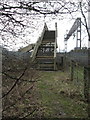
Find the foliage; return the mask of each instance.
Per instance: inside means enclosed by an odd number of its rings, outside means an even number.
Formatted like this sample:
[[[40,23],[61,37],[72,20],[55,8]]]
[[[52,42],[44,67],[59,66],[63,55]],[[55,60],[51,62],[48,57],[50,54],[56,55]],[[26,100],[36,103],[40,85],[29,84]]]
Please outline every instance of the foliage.
[[[50,72],[50,71],[48,72],[41,72],[41,78],[39,82],[38,80],[38,96],[39,96],[38,100],[40,104],[42,109],[42,113],[43,117],[50,118],[86,118],[87,116],[87,105],[88,104],[84,103],[83,93],[81,92],[81,88],[83,88],[83,82],[80,78],[79,84],[80,83],[78,88],[74,81],[72,82],[70,79],[69,73],[66,71],[62,72],[64,71]]]
[[[19,118],[33,115],[36,110],[37,112],[37,108],[38,106],[36,100],[34,97],[34,96],[36,93],[35,89],[35,85],[39,77],[39,73],[31,67],[30,60],[31,59],[27,57],[23,59],[22,57],[13,52],[13,53],[9,51],[5,50],[6,51],[2,52],[3,61],[2,70],[2,102],[3,114],[3,118],[6,117],[14,117],[18,116]],[[29,59],[27,60],[26,60],[27,58]],[[25,55],[23,56],[25,57]],[[7,53],[9,54],[6,54]]]

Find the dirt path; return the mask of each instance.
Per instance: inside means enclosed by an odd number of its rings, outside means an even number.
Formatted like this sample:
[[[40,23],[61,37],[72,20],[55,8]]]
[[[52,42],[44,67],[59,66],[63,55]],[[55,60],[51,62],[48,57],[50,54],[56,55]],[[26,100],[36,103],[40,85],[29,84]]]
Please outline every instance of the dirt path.
[[[75,86],[69,79],[68,74],[61,71],[57,71],[59,72],[42,72],[40,73],[41,75],[40,81],[38,81],[38,86],[37,84],[38,92],[38,101],[40,105],[41,110],[40,110],[43,117],[47,117],[48,119],[48,117],[57,118],[62,118],[66,117],[67,118],[76,117],[80,118],[81,117],[87,117],[87,114],[86,109],[87,105],[80,99],[82,99],[81,94]]]

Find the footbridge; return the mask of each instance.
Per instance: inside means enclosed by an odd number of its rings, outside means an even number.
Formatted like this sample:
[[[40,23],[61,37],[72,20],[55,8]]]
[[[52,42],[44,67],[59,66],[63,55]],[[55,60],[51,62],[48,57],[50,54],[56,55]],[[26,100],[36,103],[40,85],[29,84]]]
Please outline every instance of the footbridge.
[[[27,52],[31,50],[33,50],[31,54],[31,58],[32,62],[34,62],[36,64],[36,68],[42,70],[55,70],[57,69],[56,64],[56,57],[57,41],[57,23],[55,23],[55,30],[48,30],[48,28],[46,24],[45,22],[44,27],[41,34],[38,39],[36,43],[37,44],[31,44],[26,47],[25,47],[21,49],[18,50],[21,52]]]

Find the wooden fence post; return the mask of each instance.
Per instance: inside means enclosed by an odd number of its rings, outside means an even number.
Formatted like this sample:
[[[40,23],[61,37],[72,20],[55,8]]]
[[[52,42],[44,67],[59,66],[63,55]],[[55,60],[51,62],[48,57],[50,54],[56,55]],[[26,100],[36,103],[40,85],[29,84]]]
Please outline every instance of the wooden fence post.
[[[84,96],[88,104],[88,117],[90,117],[90,68],[88,67],[84,67]]]
[[[90,66],[88,69],[88,116],[90,119]]]
[[[84,67],[84,96],[87,101],[88,99],[88,74],[87,67]]]
[[[74,63],[72,59],[71,61],[71,81],[73,81],[74,73]]]

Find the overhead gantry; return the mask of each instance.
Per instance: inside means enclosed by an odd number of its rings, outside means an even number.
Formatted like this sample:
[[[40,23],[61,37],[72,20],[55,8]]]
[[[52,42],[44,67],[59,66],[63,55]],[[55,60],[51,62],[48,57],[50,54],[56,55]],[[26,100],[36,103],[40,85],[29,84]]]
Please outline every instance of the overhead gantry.
[[[67,42],[67,41],[72,35],[76,30],[77,32],[77,36],[76,47],[80,47],[81,49],[81,18],[77,18],[74,23],[69,32],[68,31],[68,35],[67,33],[64,39],[65,42]],[[67,44],[66,43],[66,45],[67,45]]]

